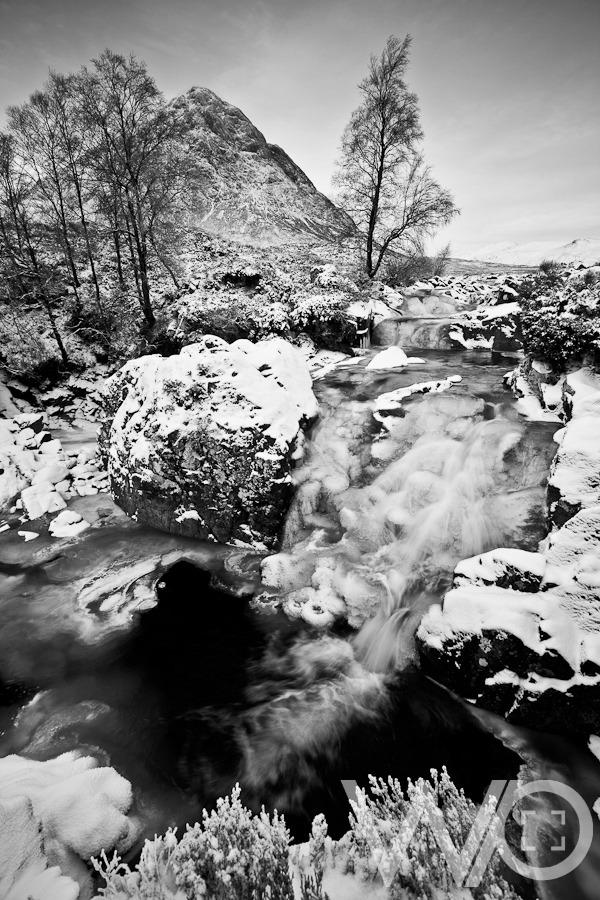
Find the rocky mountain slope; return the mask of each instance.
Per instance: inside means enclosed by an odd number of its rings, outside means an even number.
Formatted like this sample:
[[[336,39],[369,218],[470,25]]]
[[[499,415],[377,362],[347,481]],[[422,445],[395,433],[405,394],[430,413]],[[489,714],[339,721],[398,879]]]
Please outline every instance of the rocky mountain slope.
[[[195,87],[171,103],[184,125],[190,152],[196,164],[194,191],[196,203],[195,224],[210,233],[253,244],[264,245],[293,242],[302,243],[316,239],[337,240],[353,232],[356,226],[350,217],[316,189],[304,173],[280,147],[268,143],[263,135],[239,109],[223,100],[207,88]]]
[[[559,262],[570,264],[590,266],[600,262],[600,239],[588,238],[574,240],[566,244],[555,241],[539,241],[520,244],[512,242],[502,242],[483,246],[469,254],[460,254],[465,259],[472,259],[511,265],[518,265],[537,266],[544,260],[549,259]]]

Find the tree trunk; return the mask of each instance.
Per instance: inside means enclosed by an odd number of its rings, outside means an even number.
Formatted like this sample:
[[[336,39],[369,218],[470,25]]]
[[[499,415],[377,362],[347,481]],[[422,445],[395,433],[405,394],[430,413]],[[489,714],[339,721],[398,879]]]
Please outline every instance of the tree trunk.
[[[141,287],[141,293],[140,300],[145,319],[150,326],[155,325],[155,318],[151,304],[147,267],[147,246],[145,236],[141,233],[132,199],[128,195],[128,204],[131,224],[132,224],[139,268]]]
[[[29,237],[29,232],[24,222],[23,225],[28,251],[40,292],[41,299],[47,314],[55,340],[57,345],[64,365],[69,366],[69,358],[61,336],[57,326],[53,310],[39,268],[36,254]]]

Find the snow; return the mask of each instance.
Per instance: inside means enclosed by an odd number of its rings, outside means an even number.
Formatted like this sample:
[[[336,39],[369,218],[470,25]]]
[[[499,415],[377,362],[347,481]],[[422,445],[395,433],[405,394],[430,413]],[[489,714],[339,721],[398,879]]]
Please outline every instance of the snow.
[[[546,566],[546,558],[541,554],[514,548],[499,548],[462,561],[455,568],[455,584],[460,585],[464,580],[476,584],[489,584],[493,583],[510,568],[529,574],[535,578],[542,579]]]
[[[31,804],[27,797],[20,797],[7,800],[0,800],[0,896],[5,900],[76,900],[80,895],[79,885],[69,877],[61,875],[60,870],[55,866],[48,869],[48,862],[44,852],[38,822],[34,816]]]
[[[519,314],[521,310],[520,306],[518,302],[511,302],[490,306],[483,306],[472,312],[464,315],[470,318],[476,318],[481,322],[487,322],[497,318],[505,318],[510,316]]]
[[[492,585],[483,589],[476,585],[464,585],[453,589],[446,594],[442,606],[433,606],[424,618],[418,632],[420,638],[431,647],[441,650],[446,642],[468,635],[482,636],[485,631],[506,632],[516,636],[524,646],[541,655],[549,651],[555,651],[570,664],[576,674],[573,679],[550,679],[559,682],[563,689],[576,683],[599,683],[600,676],[583,676],[579,674],[580,664],[587,660],[600,665],[600,632],[583,631],[562,604],[561,594],[550,591],[539,593],[524,593]],[[529,690],[539,691],[548,687],[548,681],[532,673],[527,685]]]
[[[380,370],[403,367],[411,363],[422,363],[423,359],[412,357],[408,357],[400,347],[396,346],[391,346],[375,355],[366,366],[367,369],[375,369]]]
[[[389,412],[401,408],[403,400],[415,393],[439,393],[448,389],[462,381],[461,376],[455,375],[440,380],[427,382],[417,383],[389,392],[383,393],[376,398],[374,416],[379,421],[384,421],[384,417],[380,413]]]
[[[592,266],[600,260],[600,240],[591,238],[575,239],[567,244],[554,241],[532,242],[520,244],[512,242],[502,242],[483,246],[469,253],[462,253],[461,258],[468,259],[475,259],[490,262],[498,262],[506,264],[537,266],[545,259],[551,259],[560,262]]]
[[[51,482],[47,481],[42,481],[24,489],[21,493],[21,498],[25,511],[30,519],[36,519],[47,513],[55,512],[66,507],[66,504],[62,497],[54,490]]]
[[[66,507],[65,499],[73,493],[96,493],[98,488],[106,490],[108,486],[97,462],[92,462],[96,455],[96,445],[75,452],[78,464],[73,457],[73,451],[66,453],[59,438],[51,439],[49,433],[43,430],[44,421],[42,414],[21,414],[2,421],[0,425],[0,508],[10,503],[24,509],[28,519],[36,519],[48,513],[57,512]],[[93,478],[94,489],[85,486],[84,482]],[[20,494],[16,504],[13,500]]]
[[[56,538],[71,538],[76,536],[91,527],[89,522],[84,519],[79,513],[71,510],[64,510],[49,524],[49,533]]]
[[[591,753],[600,761],[600,737],[594,735],[590,735],[588,742],[588,747]],[[600,799],[599,797],[597,803],[600,804]]]
[[[37,532],[25,531],[17,531],[18,536],[23,537],[26,543],[39,537],[39,535]]]
[[[563,435],[550,475],[549,484],[558,489],[562,500],[578,507],[588,507],[596,505],[600,499],[600,488],[598,476],[600,469],[600,416],[582,415],[570,421]]]
[[[138,824],[126,816],[133,802],[132,786],[113,769],[98,766],[96,760],[70,752],[53,759],[42,762],[13,755],[0,759],[0,803],[13,809],[23,808],[24,802],[29,804],[36,821],[41,824],[45,850],[51,862],[59,863],[62,872],[86,883],[89,877],[81,861],[99,854],[102,849],[109,851],[115,848],[122,853],[130,848],[137,837]],[[27,822],[16,839],[8,823],[3,818],[0,822],[0,849],[9,842],[15,855],[24,853],[20,842],[26,835]],[[61,900],[78,894],[65,892]],[[35,843],[31,849],[35,855]],[[28,895],[22,894],[20,900]]]
[[[222,401],[210,411],[214,422],[227,430],[235,431],[250,427],[261,427],[277,444],[291,443],[297,434],[299,420],[317,416],[318,405],[312,390],[312,380],[301,351],[282,339],[276,338],[254,344],[244,339],[229,345],[219,338],[208,336],[198,343],[184,347],[180,355],[171,357],[149,356],[129,362],[121,370],[125,377],[136,382],[137,389],[128,393],[115,418],[113,433],[117,435],[127,421],[130,428],[143,423],[146,407],[162,408],[169,419],[159,425],[163,432],[189,429],[190,411],[167,404],[169,382],[178,383],[178,393],[193,392],[194,386],[200,384],[227,383],[227,392],[230,402]],[[148,445],[140,439],[132,449],[132,466],[143,465],[148,459]]]

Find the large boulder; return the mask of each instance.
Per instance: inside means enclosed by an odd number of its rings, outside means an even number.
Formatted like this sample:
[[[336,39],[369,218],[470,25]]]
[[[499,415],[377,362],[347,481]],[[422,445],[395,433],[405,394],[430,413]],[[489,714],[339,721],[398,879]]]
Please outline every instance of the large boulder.
[[[131,518],[166,531],[212,541],[274,546],[292,494],[291,468],[302,451],[302,426],[318,414],[318,406],[313,393],[310,373],[301,352],[280,338],[254,344],[244,339],[229,345],[215,336],[206,336],[201,342],[185,347],[177,357],[148,356],[129,362],[108,381],[105,393],[105,417],[98,440],[108,469],[110,486],[114,499]]]
[[[577,513],[565,526],[551,536],[546,554],[502,549],[465,561],[457,567],[453,587],[446,595],[441,606],[433,606],[423,618],[417,636],[422,666],[426,673],[474,703],[502,715],[513,723],[546,730],[585,736],[600,730],[600,506]]]

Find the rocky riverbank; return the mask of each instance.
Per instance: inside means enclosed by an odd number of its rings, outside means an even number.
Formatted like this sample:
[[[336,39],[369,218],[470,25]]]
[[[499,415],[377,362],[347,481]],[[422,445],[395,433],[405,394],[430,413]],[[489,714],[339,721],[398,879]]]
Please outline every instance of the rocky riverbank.
[[[511,722],[547,730],[587,736],[600,730],[600,377],[588,368],[558,378],[534,362],[510,377],[521,394],[526,384],[539,398],[544,408],[569,419],[555,437],[559,445],[548,482],[548,507],[550,534],[537,553],[524,553],[503,549],[465,560],[455,570],[453,584],[440,605],[430,608],[416,633],[423,670],[471,702],[503,715]]]

